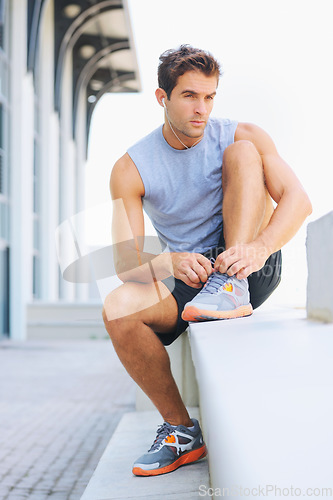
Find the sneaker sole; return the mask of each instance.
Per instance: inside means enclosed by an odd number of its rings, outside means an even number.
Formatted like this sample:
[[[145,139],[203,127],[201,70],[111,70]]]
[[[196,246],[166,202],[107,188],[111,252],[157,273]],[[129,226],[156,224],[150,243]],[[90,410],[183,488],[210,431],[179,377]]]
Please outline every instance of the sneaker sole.
[[[163,474],[174,471],[180,466],[194,462],[203,458],[207,455],[207,449],[205,445],[200,448],[191,451],[183,455],[174,462],[164,467],[156,469],[148,470],[144,470],[139,467],[134,467],[132,471],[134,475],[141,476],[153,476]]]
[[[198,321],[202,321],[224,319],[231,319],[248,316],[252,315],[253,311],[252,305],[251,304],[243,306],[233,310],[227,311],[217,311],[198,309],[194,306],[190,306],[185,309],[182,314],[182,319],[186,321],[191,321],[193,322]]]

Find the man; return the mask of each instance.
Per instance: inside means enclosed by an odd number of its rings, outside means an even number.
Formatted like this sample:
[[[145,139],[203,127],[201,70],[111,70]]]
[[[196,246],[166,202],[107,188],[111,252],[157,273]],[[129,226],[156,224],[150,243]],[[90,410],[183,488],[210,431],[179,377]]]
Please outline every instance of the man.
[[[161,414],[164,421],[150,450],[135,462],[132,472],[137,475],[156,475],[171,471],[183,464],[195,461],[205,456],[206,450],[198,422],[190,417],[183,403],[171,373],[169,359],[164,346],[170,344],[186,329],[188,322],[248,316],[271,294],[280,281],[281,255],[280,248],[293,237],[311,211],[311,204],[299,181],[286,163],[279,155],[271,138],[256,125],[210,118],[220,74],[219,63],[208,53],[185,45],[176,50],[170,50],[161,55],[158,73],[159,87],[156,91],[157,102],[164,108],[164,124],[132,147],[116,162],[111,175],[111,192],[114,202],[113,225],[113,240],[116,245],[116,269],[124,284],[106,297],[103,313],[105,324],[117,354],[130,375],[149,397]],[[155,258],[143,251],[144,235],[143,207],[148,214],[162,243],[168,249]],[[274,210],[272,199],[278,204]]]

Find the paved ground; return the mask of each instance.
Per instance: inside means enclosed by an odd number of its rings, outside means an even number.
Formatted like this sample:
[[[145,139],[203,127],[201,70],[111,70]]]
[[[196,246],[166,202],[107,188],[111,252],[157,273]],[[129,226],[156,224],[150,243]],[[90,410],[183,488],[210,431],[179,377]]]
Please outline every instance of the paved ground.
[[[134,410],[135,387],[116,357],[110,341],[104,340],[86,341],[28,341],[24,343],[0,342],[0,500],[21,500],[27,498],[33,500],[75,500],[80,498],[107,444],[122,416],[125,412]]]
[[[170,474],[164,474],[153,477],[144,477],[134,476],[131,472],[133,461],[151,446],[153,433],[161,423],[161,415],[156,411],[139,411],[127,413],[122,419],[107,447],[87,488],[81,500],[192,500],[202,499],[202,491],[207,492],[210,487],[208,464],[207,458],[180,467]],[[190,416],[199,419],[199,408],[188,408]],[[206,500],[212,498],[206,495]]]

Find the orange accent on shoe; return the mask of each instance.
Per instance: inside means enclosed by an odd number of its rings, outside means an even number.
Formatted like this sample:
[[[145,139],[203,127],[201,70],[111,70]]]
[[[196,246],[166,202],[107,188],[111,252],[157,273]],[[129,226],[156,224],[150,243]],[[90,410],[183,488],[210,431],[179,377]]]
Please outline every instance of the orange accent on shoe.
[[[196,307],[192,306],[187,307],[182,313],[182,319],[186,321],[194,321],[192,322],[218,319],[231,319],[235,318],[248,316],[253,313],[253,309],[251,304],[243,306],[233,310],[225,311],[217,311],[198,309]]]
[[[223,290],[227,291],[228,292],[232,292],[233,290],[233,285],[230,283],[225,283],[224,287],[223,285]]]
[[[174,435],[170,435],[166,437],[165,440],[166,443],[175,443],[176,441],[175,437]]]
[[[134,475],[143,476],[154,476],[171,472],[175,470],[182,465],[194,462],[203,458],[207,455],[207,449],[205,445],[200,448],[190,451],[184,454],[180,457],[176,461],[169,465],[158,469],[148,470],[144,470],[139,467],[134,467],[132,471]]]

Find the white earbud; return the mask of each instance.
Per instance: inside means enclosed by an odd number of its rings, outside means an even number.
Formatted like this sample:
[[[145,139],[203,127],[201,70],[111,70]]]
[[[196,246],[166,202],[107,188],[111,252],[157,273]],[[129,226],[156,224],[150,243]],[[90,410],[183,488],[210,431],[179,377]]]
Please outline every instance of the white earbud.
[[[165,101],[165,100],[163,97],[161,101],[162,103],[164,108],[166,108]]]

